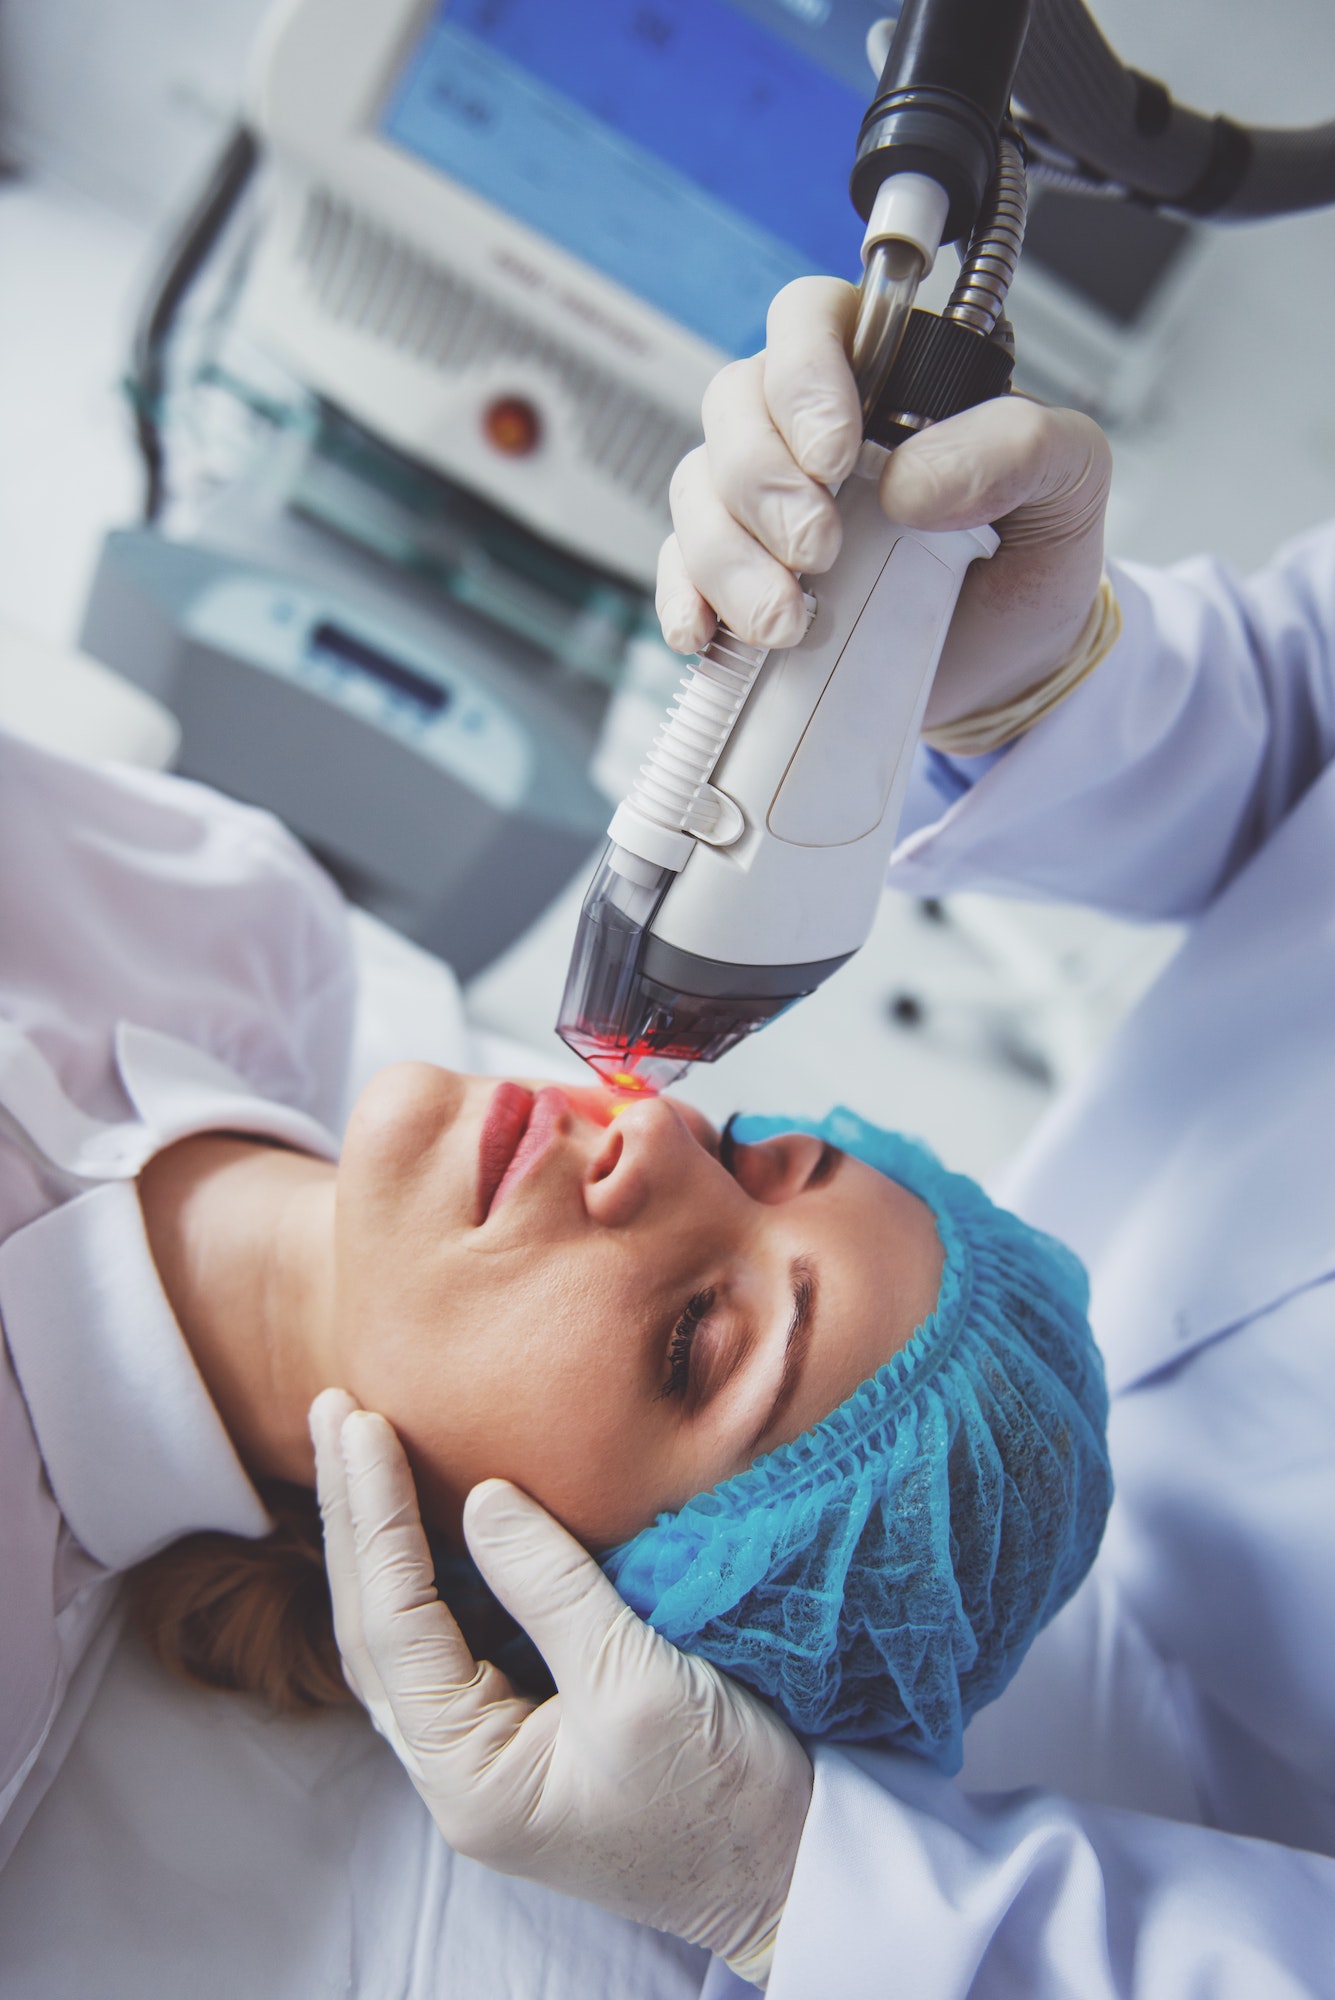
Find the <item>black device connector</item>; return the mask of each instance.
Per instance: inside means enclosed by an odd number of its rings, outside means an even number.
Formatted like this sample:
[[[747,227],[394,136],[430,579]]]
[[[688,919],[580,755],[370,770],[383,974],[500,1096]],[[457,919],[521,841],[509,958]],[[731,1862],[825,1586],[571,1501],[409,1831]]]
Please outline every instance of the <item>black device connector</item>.
[[[954,319],[915,309],[910,315],[904,334],[877,405],[865,420],[865,436],[891,449],[920,429],[1008,391],[1015,357],[995,335],[984,335]]]
[[[875,96],[862,124],[849,185],[854,207],[868,220],[880,185],[891,174],[908,171],[926,174],[947,192],[949,210],[942,240],[950,243],[970,234],[996,165],[998,136],[1009,105],[1012,84],[1028,26],[1031,0],[905,0]]]

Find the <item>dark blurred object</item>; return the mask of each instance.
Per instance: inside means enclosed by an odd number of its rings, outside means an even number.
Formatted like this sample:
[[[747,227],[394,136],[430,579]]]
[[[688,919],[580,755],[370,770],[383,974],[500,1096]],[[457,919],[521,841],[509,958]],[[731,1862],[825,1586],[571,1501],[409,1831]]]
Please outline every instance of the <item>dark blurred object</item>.
[[[1052,189],[1038,192],[1030,210],[1025,249],[1026,265],[1035,262],[1118,324],[1132,327],[1194,237],[1191,224],[1134,205],[1111,201],[1094,201]]]
[[[1016,386],[1083,408],[1107,424],[1132,423],[1143,414],[1170,355],[1191,301],[1206,232],[1198,226],[1133,202],[1033,188],[1024,252],[1008,304],[1017,339]]]
[[[150,523],[160,518],[165,498],[165,451],[161,421],[166,388],[166,366],[172,331],[180,308],[204,268],[255,169],[258,158],[257,144],[245,125],[238,125],[229,135],[191,209],[168,244],[144,298],[133,337],[131,387],[134,405],[136,434],[145,469],[143,519]]]
[[[555,1681],[533,1641],[494,1596],[468,1552],[453,1549],[442,1536],[428,1534],[438,1596],[446,1603],[475,1659],[488,1661],[504,1673],[518,1692],[540,1703],[556,1693]]]

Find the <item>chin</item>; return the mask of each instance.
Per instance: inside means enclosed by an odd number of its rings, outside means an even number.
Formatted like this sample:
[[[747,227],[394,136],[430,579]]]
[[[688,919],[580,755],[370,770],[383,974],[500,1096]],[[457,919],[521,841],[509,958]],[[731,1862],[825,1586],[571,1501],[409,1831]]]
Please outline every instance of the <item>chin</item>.
[[[471,1091],[483,1087],[485,1080],[474,1079],[429,1063],[403,1062],[378,1071],[359,1096],[349,1119],[344,1144],[344,1158],[358,1157],[373,1171],[398,1174],[416,1163],[458,1119]]]

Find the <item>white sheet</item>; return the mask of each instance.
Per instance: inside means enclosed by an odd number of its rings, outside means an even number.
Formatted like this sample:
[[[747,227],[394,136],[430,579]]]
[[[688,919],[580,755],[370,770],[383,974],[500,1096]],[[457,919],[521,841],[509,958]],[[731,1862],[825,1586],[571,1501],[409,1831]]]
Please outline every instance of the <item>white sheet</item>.
[[[330,1713],[301,1720],[276,1720],[250,1699],[203,1693],[167,1680],[125,1633],[69,1755],[0,1880],[0,1989],[8,2000],[179,2000],[444,2000],[695,2000],[704,1976],[704,1957],[668,1939],[459,1859],[446,1849],[391,1754],[358,1715]]]

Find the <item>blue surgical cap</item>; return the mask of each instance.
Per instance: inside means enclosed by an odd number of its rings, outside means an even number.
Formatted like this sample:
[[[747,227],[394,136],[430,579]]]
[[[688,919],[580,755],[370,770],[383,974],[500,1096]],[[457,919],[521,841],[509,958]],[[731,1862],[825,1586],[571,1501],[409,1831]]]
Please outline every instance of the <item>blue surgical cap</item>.
[[[826,1419],[599,1558],[623,1597],[659,1632],[751,1686],[802,1734],[909,1749],[951,1773],[961,1764],[963,1729],[974,1712],[1002,1692],[1038,1631],[1069,1598],[1093,1562],[1112,1497],[1104,1371],[1087,1322],[1088,1284],[1082,1265],[1065,1247],[994,1205],[972,1180],[947,1171],[925,1147],[838,1109],[822,1122],[748,1117],[733,1126],[742,1144],[793,1131],[812,1133],[873,1166],[923,1200],[932,1211],[945,1255],[938,1305],[900,1350]]]

